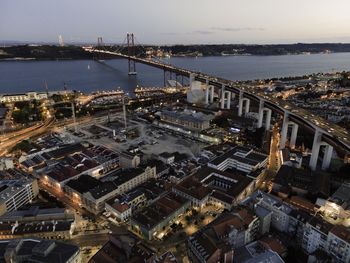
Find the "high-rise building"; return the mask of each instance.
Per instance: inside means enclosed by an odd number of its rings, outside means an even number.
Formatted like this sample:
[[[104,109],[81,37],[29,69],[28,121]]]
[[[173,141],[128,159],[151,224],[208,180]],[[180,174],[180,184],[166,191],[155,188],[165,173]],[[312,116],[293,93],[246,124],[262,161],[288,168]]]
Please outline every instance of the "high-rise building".
[[[62,47],[64,46],[64,43],[62,35],[59,35],[58,39],[59,41],[59,46]]]

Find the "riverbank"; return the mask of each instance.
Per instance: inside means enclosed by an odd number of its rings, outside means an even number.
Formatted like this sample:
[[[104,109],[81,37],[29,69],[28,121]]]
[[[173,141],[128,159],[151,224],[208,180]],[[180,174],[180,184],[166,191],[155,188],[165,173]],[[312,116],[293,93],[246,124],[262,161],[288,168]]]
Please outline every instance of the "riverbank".
[[[175,57],[185,57],[183,58],[218,56],[262,56],[285,55],[301,55],[320,54],[339,53],[350,52],[350,44],[336,43],[317,43],[315,44],[287,44],[265,45],[250,45],[236,44],[214,45],[188,45],[156,46],[146,46],[146,50],[159,50],[160,54],[166,54]],[[48,45],[14,45],[0,48],[0,61],[37,60],[68,60],[89,59],[93,59],[93,54],[84,50],[81,46],[71,45],[64,46]],[[139,46],[135,46],[137,55],[145,51]],[[112,47],[106,46],[107,49]]]

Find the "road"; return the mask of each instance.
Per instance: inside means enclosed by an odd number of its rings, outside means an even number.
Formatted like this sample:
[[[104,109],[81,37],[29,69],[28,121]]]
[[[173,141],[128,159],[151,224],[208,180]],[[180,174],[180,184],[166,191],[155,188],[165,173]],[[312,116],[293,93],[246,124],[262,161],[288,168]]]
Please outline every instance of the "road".
[[[18,143],[31,137],[39,135],[46,132],[49,127],[55,122],[55,118],[49,118],[42,124],[36,125],[36,126],[25,129],[25,131],[19,131],[12,135],[10,135],[5,139],[2,140],[0,144],[0,156],[2,156],[8,153],[8,151]]]
[[[80,247],[101,246],[106,243],[109,239],[109,234],[107,233],[88,233],[84,232],[84,234],[71,238],[70,242],[71,242],[79,246]]]
[[[51,187],[47,184],[44,183],[41,179],[38,181],[40,189],[42,189],[54,196],[61,201],[68,207],[73,211],[77,211],[80,215],[85,216],[91,217],[94,216],[94,215],[81,207],[78,203],[72,202],[72,200],[68,197],[65,195],[63,191],[56,188]]]
[[[270,188],[271,186],[271,181],[277,173],[279,169],[281,164],[279,147],[280,135],[278,125],[274,125],[272,129],[271,138],[270,151],[267,170],[266,173],[263,183],[263,187],[267,187]]]

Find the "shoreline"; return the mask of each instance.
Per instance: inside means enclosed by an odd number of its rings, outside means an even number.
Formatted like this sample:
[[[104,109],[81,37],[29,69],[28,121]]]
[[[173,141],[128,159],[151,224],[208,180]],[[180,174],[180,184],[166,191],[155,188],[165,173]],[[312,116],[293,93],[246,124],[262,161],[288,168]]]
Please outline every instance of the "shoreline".
[[[323,55],[342,54],[346,54],[350,53],[350,51],[348,52],[326,52],[304,53],[299,53],[277,54],[258,54],[260,55],[254,54],[235,54],[213,55],[204,55],[200,56],[186,55],[174,55],[169,58],[161,57],[160,59],[164,60],[168,60],[172,58],[183,58],[196,59],[200,58],[219,57],[269,57],[292,56],[302,56]],[[10,58],[0,58],[0,62],[14,62],[21,61],[19,62],[30,61],[64,61],[85,60],[93,60],[93,58],[88,58],[84,57],[78,58],[38,58],[32,57],[28,58],[24,57],[14,57]],[[105,58],[105,60],[124,59],[122,58],[114,57],[112,58]]]

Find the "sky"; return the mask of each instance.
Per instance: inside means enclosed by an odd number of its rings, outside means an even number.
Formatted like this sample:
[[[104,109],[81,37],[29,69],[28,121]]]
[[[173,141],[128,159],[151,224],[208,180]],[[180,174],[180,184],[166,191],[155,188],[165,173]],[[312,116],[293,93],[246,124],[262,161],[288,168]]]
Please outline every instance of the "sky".
[[[97,42],[97,37],[102,36],[105,43],[123,43],[127,32],[134,33],[139,44],[208,44],[231,43],[258,44],[316,42],[350,42],[350,0],[178,0],[0,0],[0,41],[58,42],[58,36],[62,35],[65,43],[79,42],[90,43]]]

